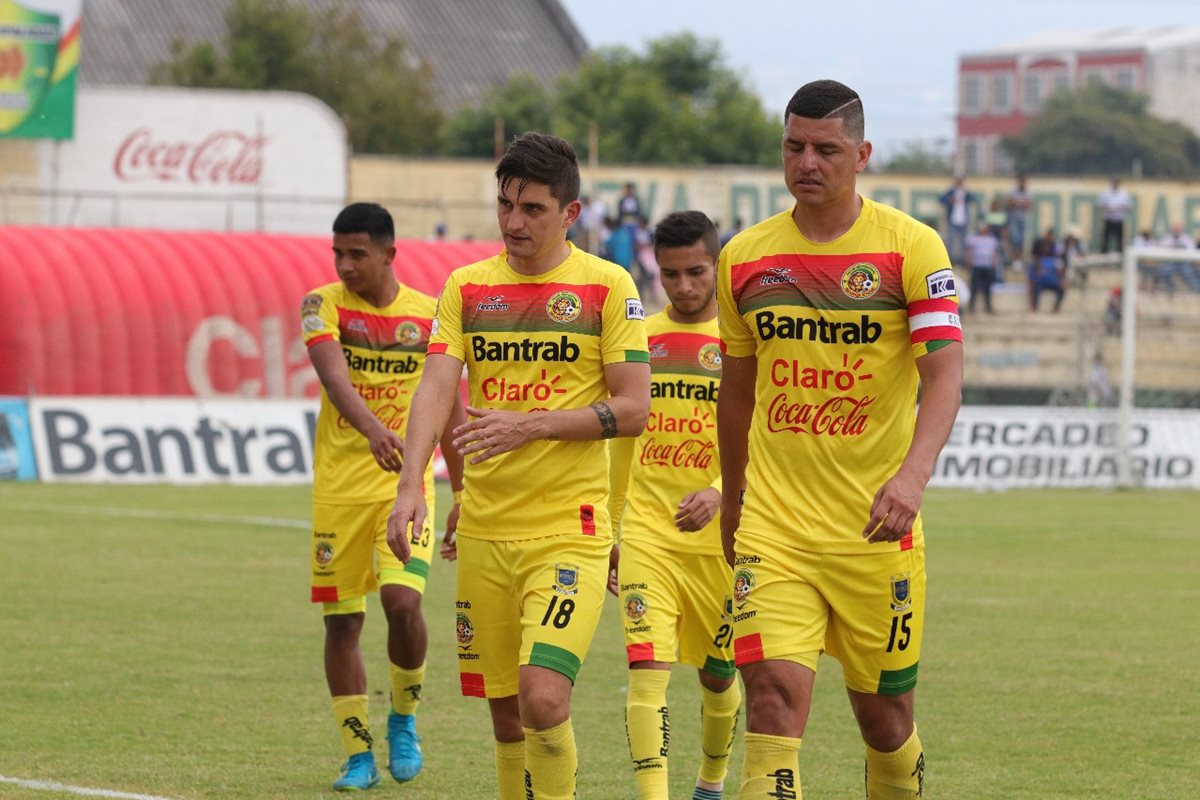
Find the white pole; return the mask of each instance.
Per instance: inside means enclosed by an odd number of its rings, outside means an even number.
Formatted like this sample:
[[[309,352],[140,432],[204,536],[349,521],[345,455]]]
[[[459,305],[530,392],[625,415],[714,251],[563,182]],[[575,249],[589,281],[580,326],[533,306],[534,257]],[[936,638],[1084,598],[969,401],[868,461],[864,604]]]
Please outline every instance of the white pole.
[[[1135,247],[1124,250],[1123,266],[1124,274],[1122,305],[1122,332],[1121,382],[1119,404],[1119,431],[1117,443],[1117,483],[1119,487],[1128,488],[1134,485],[1132,470],[1132,449],[1136,340],[1136,315],[1139,278]]]

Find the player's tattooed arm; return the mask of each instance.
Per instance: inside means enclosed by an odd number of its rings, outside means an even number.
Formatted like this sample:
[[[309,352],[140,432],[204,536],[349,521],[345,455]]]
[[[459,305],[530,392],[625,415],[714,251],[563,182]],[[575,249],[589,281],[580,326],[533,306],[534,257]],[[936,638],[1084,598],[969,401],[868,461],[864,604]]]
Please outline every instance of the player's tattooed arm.
[[[618,432],[616,417],[609,406],[605,403],[601,401],[591,404],[590,408],[594,411],[600,423],[602,438],[607,439],[616,437]]]

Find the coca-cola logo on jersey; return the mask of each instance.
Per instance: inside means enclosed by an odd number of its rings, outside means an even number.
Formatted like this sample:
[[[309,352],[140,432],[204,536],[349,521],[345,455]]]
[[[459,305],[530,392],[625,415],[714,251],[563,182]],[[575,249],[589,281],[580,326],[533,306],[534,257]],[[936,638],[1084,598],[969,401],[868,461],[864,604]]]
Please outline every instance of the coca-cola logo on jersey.
[[[121,181],[155,181],[173,183],[245,185],[257,183],[262,175],[264,147],[269,137],[232,130],[217,130],[192,140],[157,138],[149,127],[142,127],[131,132],[118,147],[113,162],[114,175]]]
[[[644,442],[639,462],[643,465],[655,465],[681,468],[708,469],[712,462],[714,447],[713,442],[696,439],[687,439],[676,444],[664,443],[650,437]]]

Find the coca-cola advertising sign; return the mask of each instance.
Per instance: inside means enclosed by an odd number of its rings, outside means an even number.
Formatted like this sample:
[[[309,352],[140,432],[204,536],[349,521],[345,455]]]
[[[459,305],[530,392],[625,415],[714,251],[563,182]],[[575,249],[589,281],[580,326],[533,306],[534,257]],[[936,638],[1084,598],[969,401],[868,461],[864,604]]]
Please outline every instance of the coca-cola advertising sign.
[[[113,172],[117,179],[125,182],[154,181],[205,184],[249,185],[258,183],[262,175],[265,146],[269,140],[267,136],[228,129],[219,129],[189,140],[156,135],[152,128],[143,126],[131,131],[119,144],[113,162]]]
[[[349,152],[343,123],[330,108],[316,98],[295,93],[144,87],[80,87],[77,98],[77,129],[85,133],[62,145],[53,160],[47,160],[41,183],[52,187],[60,202],[44,204],[48,217],[42,223],[88,226],[326,234],[333,219],[346,202]]]

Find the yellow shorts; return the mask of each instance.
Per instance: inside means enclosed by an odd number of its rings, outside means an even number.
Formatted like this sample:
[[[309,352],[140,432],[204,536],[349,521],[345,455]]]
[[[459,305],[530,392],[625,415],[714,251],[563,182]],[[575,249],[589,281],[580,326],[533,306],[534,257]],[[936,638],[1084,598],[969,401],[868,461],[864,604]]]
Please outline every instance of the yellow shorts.
[[[520,665],[535,665],[551,669],[574,680],[590,646],[602,612],[606,588],[611,540],[606,537],[566,534],[519,541],[489,541],[459,535],[456,608],[457,649],[462,695],[493,698],[515,695],[518,691]]]
[[[692,554],[657,548],[646,542],[633,540],[622,543],[618,574],[627,656],[630,664],[640,661],[676,662],[690,664],[718,677],[732,677],[735,671],[731,646],[733,635],[732,620],[731,571],[723,555]]]
[[[790,660],[816,670],[818,656],[823,649],[842,664],[846,686],[855,691],[896,696],[912,689],[916,683],[923,629],[926,581],[924,547],[862,555],[828,554],[802,551],[738,532],[733,587],[735,634],[734,646],[737,667],[767,659]]]
[[[410,538],[412,557],[408,565],[399,562],[386,543],[386,524],[394,501],[344,505],[313,503],[312,564],[312,601],[326,603],[326,613],[352,613],[363,610],[365,603],[361,599],[381,585],[402,585],[424,593],[434,544],[433,525],[434,512],[432,489],[426,496],[429,512],[420,535]],[[347,605],[346,601],[360,599],[359,604]],[[336,611],[330,607],[338,603]]]

